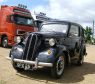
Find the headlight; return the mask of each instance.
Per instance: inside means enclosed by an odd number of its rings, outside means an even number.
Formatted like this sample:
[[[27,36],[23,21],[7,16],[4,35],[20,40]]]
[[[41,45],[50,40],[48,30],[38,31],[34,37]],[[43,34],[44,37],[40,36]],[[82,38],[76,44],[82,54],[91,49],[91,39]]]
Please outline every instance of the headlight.
[[[23,52],[23,49],[21,48],[17,48],[18,51]]]
[[[49,41],[49,45],[52,46],[54,46],[56,42],[55,43],[55,39],[51,38]]]
[[[23,52],[23,51],[22,47],[18,46],[20,47],[16,46],[12,48],[14,49],[12,50],[17,50],[21,52]]]
[[[17,43],[21,42],[21,38],[22,37],[18,36],[14,38],[14,41]]]

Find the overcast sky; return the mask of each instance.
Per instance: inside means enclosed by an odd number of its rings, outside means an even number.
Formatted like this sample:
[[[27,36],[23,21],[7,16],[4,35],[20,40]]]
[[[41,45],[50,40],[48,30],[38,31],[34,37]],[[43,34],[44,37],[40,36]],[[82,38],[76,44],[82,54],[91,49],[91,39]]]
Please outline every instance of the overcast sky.
[[[37,7],[33,8],[37,11],[41,11],[46,12],[48,16],[55,18],[68,20],[80,23],[84,26],[89,25],[87,26],[92,26],[92,21],[95,20],[95,0],[45,0],[50,2],[48,3],[50,4],[44,5],[40,5],[40,3]]]
[[[36,12],[44,12],[50,17],[58,19],[67,20],[68,20],[79,23],[84,26],[91,26],[92,28],[92,21],[95,20],[95,0],[0,0],[0,4],[16,5],[20,3],[27,5],[28,7],[31,11],[32,13],[35,9]]]

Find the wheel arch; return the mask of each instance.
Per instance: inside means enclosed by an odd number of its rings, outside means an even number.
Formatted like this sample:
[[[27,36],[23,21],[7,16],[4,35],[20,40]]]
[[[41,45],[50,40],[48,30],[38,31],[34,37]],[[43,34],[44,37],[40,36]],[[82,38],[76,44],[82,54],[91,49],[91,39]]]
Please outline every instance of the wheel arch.
[[[78,41],[77,43],[76,41],[75,46],[74,48],[78,47]]]
[[[1,35],[1,43],[2,47],[7,48],[8,47],[8,36],[6,34],[2,34],[4,35]],[[6,38],[7,39],[7,43],[4,44],[4,38]]]
[[[70,56],[69,51],[66,46],[61,46],[59,51],[57,55],[60,56],[60,54],[64,54],[65,56],[66,61],[66,65],[69,65],[67,64],[71,63],[71,59]]]
[[[9,37],[5,34],[4,34],[2,35],[1,36],[1,41],[2,41],[4,37]]]
[[[68,51],[63,51],[64,55],[65,53],[66,65],[69,65],[71,63],[70,56]]]

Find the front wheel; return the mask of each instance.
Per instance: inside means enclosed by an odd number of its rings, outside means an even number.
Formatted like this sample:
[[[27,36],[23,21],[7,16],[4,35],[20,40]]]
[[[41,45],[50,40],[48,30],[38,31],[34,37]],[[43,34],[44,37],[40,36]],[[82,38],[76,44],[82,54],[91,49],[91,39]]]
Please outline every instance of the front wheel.
[[[25,69],[21,68],[17,67],[16,68],[17,64],[18,63],[12,62],[13,67],[17,72],[21,72]]]
[[[51,69],[51,76],[55,78],[60,78],[63,74],[65,66],[65,55],[63,54],[59,56],[54,63],[53,67]]]
[[[6,37],[5,36],[2,40],[2,47],[7,48],[8,46],[8,38]]]

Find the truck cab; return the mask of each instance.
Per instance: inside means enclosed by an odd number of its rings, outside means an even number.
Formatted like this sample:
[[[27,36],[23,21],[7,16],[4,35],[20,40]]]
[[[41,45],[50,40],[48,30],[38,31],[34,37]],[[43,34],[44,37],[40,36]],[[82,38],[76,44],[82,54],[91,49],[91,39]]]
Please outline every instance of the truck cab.
[[[18,40],[19,42],[19,38],[20,40],[22,35],[23,36],[26,32],[34,32],[35,30],[34,21],[29,10],[23,7],[17,6],[11,6],[3,5],[2,7],[1,5],[0,14],[0,44],[4,47],[13,46]]]

